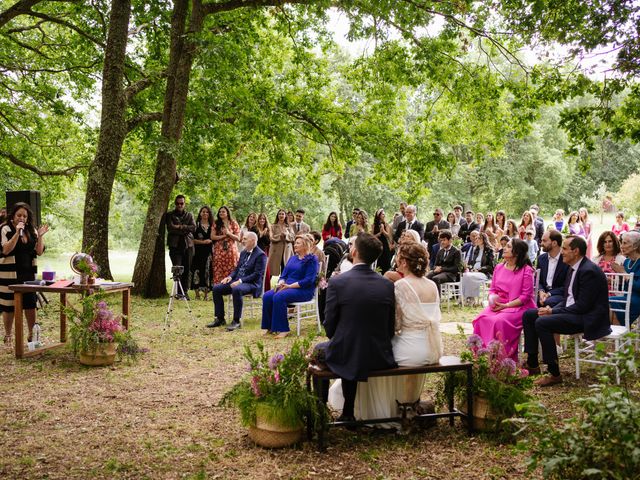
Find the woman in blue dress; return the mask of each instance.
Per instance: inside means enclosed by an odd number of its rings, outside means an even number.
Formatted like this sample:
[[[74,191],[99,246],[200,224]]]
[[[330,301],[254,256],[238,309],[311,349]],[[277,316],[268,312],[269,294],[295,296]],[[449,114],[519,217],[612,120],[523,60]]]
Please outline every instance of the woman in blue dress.
[[[627,257],[622,265],[612,262],[611,265],[612,270],[617,273],[629,273],[633,274],[633,283],[631,296],[630,313],[630,322],[633,323],[640,315],[640,232],[634,231],[622,233],[622,241],[620,247],[622,255]],[[623,303],[626,299],[625,296],[615,296],[608,299],[614,308],[623,308]],[[625,312],[614,312],[616,317],[611,320],[617,319],[619,325],[625,325]]]
[[[311,244],[304,234],[295,237],[294,250],[295,255],[290,258],[283,271],[274,290],[266,292],[263,297],[262,320],[262,329],[266,330],[265,335],[275,333],[277,338],[283,338],[287,336],[290,330],[287,315],[287,306],[291,303],[311,300],[314,294],[318,272],[318,261],[316,256],[310,253]]]

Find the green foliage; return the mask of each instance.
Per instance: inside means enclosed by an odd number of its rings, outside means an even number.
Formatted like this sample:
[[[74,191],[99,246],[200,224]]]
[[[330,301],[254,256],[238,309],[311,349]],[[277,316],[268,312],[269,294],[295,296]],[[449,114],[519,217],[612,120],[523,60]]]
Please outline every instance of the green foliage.
[[[138,346],[130,331],[125,329],[120,325],[122,318],[115,318],[104,301],[105,293],[98,292],[91,295],[86,295],[81,298],[79,310],[72,306],[67,306],[64,310],[70,322],[69,334],[70,338],[70,347],[75,355],[85,352],[89,354],[95,353],[101,343],[117,343],[119,356],[126,356],[134,361],[142,351]]]
[[[461,360],[473,363],[473,393],[485,398],[489,404],[493,414],[497,417],[493,426],[496,431],[502,430],[503,426],[502,420],[511,417],[518,411],[517,406],[530,400],[530,396],[526,391],[532,387],[532,381],[527,371],[519,368],[513,360],[506,355],[503,343],[498,340],[493,340],[486,348],[482,346],[482,340],[476,335],[471,335],[467,340],[467,350],[463,351],[460,356]],[[442,404],[445,392],[453,390],[455,396],[458,402],[462,403],[466,402],[466,372],[456,372],[445,377],[444,386],[440,390],[438,401]]]
[[[265,349],[261,341],[256,344],[256,354],[249,345],[245,345],[245,357],[248,362],[248,374],[223,396],[220,406],[235,406],[240,410],[242,425],[256,425],[256,414],[264,415],[267,419],[289,427],[296,427],[302,425],[305,415],[311,414],[310,422],[317,422],[320,417],[320,407],[314,394],[306,389],[306,374],[311,346],[312,337],[294,341],[288,353],[271,355]]]
[[[529,467],[530,471],[542,466],[544,478],[550,479],[575,480],[590,478],[625,479],[637,478],[640,467],[640,406],[636,391],[630,389],[626,382],[637,382],[636,375],[639,364],[633,344],[635,336],[631,334],[627,347],[610,357],[619,364],[624,382],[622,387],[611,385],[611,377],[603,376],[599,384],[592,387],[590,395],[576,400],[576,405],[579,409],[576,415],[559,423],[541,404],[530,404],[522,407],[523,418],[513,420],[522,427],[519,433],[524,438],[518,443],[521,450],[530,453]]]

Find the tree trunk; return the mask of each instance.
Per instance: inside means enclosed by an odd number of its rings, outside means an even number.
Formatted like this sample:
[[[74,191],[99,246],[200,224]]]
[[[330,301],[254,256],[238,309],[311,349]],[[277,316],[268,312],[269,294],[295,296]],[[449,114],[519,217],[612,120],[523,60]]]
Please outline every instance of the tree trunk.
[[[108,255],[108,240],[110,201],[117,167],[127,131],[125,119],[126,107],[123,83],[128,30],[131,8],[131,0],[112,0],[108,36],[105,52],[102,89],[102,107],[100,131],[96,153],[88,172],[84,213],[82,250],[92,254],[100,269],[100,274],[103,278],[112,279]]]
[[[191,69],[196,49],[196,45],[194,36],[202,30],[203,16],[201,0],[193,0],[188,31],[186,25],[188,10],[188,0],[176,0],[171,25],[171,41],[167,85],[163,109],[162,132],[162,144],[158,153],[153,188],[150,199],[132,280],[135,284],[134,292],[150,298],[154,298],[166,295],[166,281],[164,260],[165,250],[163,218],[169,203],[171,193],[176,181],[176,162],[175,151],[182,135]]]

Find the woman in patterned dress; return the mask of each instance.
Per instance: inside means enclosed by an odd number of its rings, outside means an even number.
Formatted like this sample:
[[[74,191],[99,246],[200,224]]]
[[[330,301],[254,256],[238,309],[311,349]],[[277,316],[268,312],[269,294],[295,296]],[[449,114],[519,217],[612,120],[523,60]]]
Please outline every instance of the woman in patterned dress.
[[[214,242],[213,277],[213,284],[218,284],[234,270],[239,258],[239,254],[237,246],[240,236],[240,228],[237,222],[232,219],[230,211],[227,206],[222,206],[218,211],[214,229],[212,232],[211,238]]]

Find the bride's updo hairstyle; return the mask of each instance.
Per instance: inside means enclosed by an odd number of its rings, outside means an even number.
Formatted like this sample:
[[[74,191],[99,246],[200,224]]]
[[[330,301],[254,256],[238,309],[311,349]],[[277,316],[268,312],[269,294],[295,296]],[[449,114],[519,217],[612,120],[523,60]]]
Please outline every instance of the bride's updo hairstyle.
[[[422,277],[426,275],[429,258],[426,248],[420,244],[414,243],[402,244],[397,255],[407,262],[408,268],[412,274],[418,277]]]

